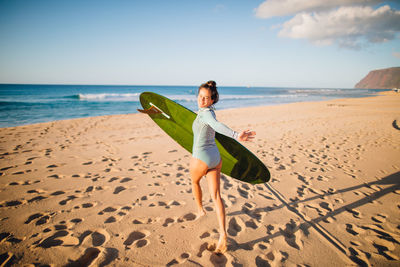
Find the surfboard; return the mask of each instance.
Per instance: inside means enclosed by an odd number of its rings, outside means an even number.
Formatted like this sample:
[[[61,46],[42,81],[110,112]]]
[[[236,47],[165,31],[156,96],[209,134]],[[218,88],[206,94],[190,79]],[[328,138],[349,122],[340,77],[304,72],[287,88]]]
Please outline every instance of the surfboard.
[[[192,111],[181,105],[161,95],[151,92],[144,92],[140,94],[140,101],[143,109],[138,109],[138,111],[149,115],[152,120],[174,140],[185,149],[192,154],[193,138],[192,124],[197,115]],[[221,172],[233,178],[253,184],[258,184],[270,181],[270,172],[261,160],[240,143],[234,139],[223,135],[216,132],[216,143],[220,153],[223,162]]]

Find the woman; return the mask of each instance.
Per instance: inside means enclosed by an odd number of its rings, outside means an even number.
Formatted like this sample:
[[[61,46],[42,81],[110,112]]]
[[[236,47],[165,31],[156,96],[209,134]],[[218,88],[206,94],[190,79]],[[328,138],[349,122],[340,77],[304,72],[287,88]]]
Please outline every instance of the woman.
[[[220,175],[222,164],[221,157],[215,142],[215,131],[222,134],[236,139],[240,141],[245,141],[253,139],[256,133],[253,131],[244,131],[240,133],[234,131],[225,125],[217,121],[216,118],[213,105],[218,102],[219,96],[215,81],[209,81],[200,86],[198,92],[198,98],[197,98],[199,110],[198,114],[192,126],[194,135],[193,150],[193,156],[190,163],[190,173],[192,181],[192,189],[199,212],[199,216],[203,216],[205,212],[202,205],[202,191],[200,185],[200,181],[203,176],[207,177],[208,184],[212,199],[216,207],[216,211],[220,229],[220,236],[218,244],[216,248],[216,252],[223,253],[227,250],[227,236],[225,222],[225,208],[220,193]]]

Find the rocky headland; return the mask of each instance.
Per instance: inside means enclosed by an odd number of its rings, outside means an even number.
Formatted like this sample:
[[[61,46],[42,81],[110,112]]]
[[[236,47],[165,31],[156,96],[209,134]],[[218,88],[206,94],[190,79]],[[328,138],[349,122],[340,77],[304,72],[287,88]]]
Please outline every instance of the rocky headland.
[[[382,69],[370,71],[366,77],[365,77],[359,82],[355,86],[355,88],[368,89],[387,89],[400,88],[400,67],[391,67],[393,68]]]

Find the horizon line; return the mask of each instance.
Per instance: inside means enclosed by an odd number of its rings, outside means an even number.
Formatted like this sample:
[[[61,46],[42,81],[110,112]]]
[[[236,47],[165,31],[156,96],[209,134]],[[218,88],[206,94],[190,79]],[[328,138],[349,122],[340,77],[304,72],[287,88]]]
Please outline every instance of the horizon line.
[[[76,83],[8,83],[0,82],[0,85],[44,85],[49,86],[53,85],[68,86],[152,86],[181,87],[189,86],[192,87],[199,87],[199,85],[182,85],[175,84],[171,85],[165,84],[161,85],[161,84],[111,84],[81,83],[82,84]],[[232,87],[255,88],[302,88],[311,89],[315,88],[324,89],[364,89],[368,90],[368,88],[344,87],[329,87],[307,86],[262,86],[256,85],[258,86],[244,85],[217,85],[217,87]],[[381,89],[384,90],[386,89]]]

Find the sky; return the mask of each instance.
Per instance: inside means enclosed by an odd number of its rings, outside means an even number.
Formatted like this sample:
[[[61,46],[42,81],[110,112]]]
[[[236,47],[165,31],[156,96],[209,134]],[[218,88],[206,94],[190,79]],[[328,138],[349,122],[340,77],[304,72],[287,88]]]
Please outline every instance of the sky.
[[[400,1],[360,0],[239,0],[223,1],[201,0],[140,1],[130,0],[71,0],[67,1],[41,0],[0,0],[0,83],[69,84],[162,85],[198,85],[208,80],[215,80],[219,86],[304,87],[337,88],[351,88],[371,70],[400,66]]]

